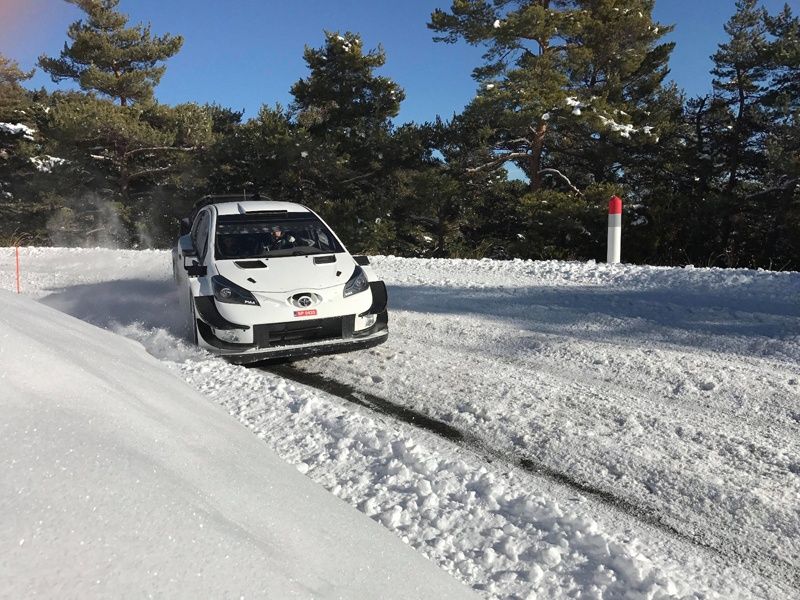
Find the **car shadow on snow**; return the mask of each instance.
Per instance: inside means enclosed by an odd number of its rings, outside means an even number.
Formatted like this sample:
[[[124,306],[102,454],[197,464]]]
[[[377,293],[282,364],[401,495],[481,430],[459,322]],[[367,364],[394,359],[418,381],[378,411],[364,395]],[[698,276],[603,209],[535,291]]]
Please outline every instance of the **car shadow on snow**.
[[[734,288],[719,290],[689,290],[666,287],[643,290],[613,290],[591,286],[464,288],[425,286],[393,286],[389,288],[390,308],[409,312],[487,317],[497,321],[500,330],[520,339],[535,334],[557,335],[601,343],[610,342],[646,346],[653,341],[723,352],[732,350],[760,355],[784,355],[795,359],[800,358],[800,304],[772,299],[768,294],[757,295]]]
[[[178,291],[172,280],[127,279],[90,284],[82,284],[55,289],[51,293],[39,300],[44,304],[80,319],[106,329],[116,325],[124,326],[138,324],[148,329],[163,329],[179,337],[183,336],[185,319],[180,313]]]

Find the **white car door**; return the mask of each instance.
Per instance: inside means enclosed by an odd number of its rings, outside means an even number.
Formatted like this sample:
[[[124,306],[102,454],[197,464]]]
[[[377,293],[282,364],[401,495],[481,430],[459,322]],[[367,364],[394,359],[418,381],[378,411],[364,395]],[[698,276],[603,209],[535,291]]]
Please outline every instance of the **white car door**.
[[[213,273],[213,250],[209,249],[211,218],[210,210],[206,209],[199,212],[195,218],[190,233],[179,240],[177,251],[177,277],[179,288],[179,301],[182,314],[187,316],[187,329],[194,338],[194,296],[211,294],[210,278]]]

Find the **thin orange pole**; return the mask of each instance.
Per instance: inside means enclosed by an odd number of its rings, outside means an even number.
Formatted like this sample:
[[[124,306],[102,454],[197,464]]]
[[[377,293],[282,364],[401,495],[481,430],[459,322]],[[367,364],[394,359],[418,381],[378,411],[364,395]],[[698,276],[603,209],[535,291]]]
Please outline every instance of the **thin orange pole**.
[[[19,250],[19,246],[17,245],[15,246],[16,256],[16,290],[19,295],[20,293],[20,269]]]

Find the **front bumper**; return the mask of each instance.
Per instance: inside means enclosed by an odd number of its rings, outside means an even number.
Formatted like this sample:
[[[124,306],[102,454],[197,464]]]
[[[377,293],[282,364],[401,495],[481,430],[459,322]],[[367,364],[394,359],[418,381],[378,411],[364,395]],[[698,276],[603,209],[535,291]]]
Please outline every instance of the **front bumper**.
[[[378,315],[374,325],[362,331],[354,332],[346,324],[353,321],[347,317],[338,319],[342,325],[338,334],[334,329],[334,323],[315,323],[311,321],[302,322],[303,329],[280,329],[284,326],[299,325],[295,322],[282,324],[271,324],[263,326],[255,344],[235,344],[224,341],[216,336],[212,327],[200,319],[197,320],[199,336],[208,348],[236,364],[244,364],[268,359],[289,358],[298,358],[346,352],[370,348],[385,342],[388,337],[388,312],[384,311]],[[332,319],[323,319],[322,321],[335,321]]]
[[[363,313],[317,319],[305,319],[286,322],[256,324],[252,326],[236,324],[228,321],[217,310],[213,297],[202,296],[194,298],[197,317],[197,328],[200,345],[239,364],[275,358],[296,358],[352,351],[372,347],[386,341],[388,337],[388,325],[387,298],[385,286],[382,282],[371,283],[373,301],[368,310]],[[363,317],[375,315],[375,323],[368,327],[356,331],[357,321],[363,327]],[[245,340],[252,343],[235,343],[226,340],[240,340],[235,331],[247,331]]]

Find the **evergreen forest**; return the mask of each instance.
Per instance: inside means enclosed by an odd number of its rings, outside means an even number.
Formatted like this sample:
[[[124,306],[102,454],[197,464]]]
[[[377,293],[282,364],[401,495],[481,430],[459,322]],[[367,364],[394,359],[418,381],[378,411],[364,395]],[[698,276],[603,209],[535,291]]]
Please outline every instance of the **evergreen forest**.
[[[713,59],[706,95],[689,97],[667,78],[673,44],[664,41],[672,25],[653,21],[654,0],[453,0],[449,9],[421,15],[438,43],[469,43],[483,49],[483,60],[473,68],[477,96],[457,115],[424,123],[395,122],[406,93],[391,79],[384,49],[364,47],[357,32],[328,31],[305,47],[306,74],[299,73],[287,107],[265,100],[256,117],[216,104],[161,104],[154,91],[184,41],[178,32],[156,35],[147,24],[131,23],[117,0],[67,0],[82,11],[81,19],[69,25],[63,50],[56,56],[41,56],[37,66],[56,82],[71,81],[71,91],[48,91],[27,86],[32,74],[0,54],[0,244],[166,248],[175,243],[179,220],[204,194],[249,194],[306,204],[329,222],[351,251],[414,257],[605,260],[608,198],[623,197],[623,262],[637,263],[800,270],[800,20],[788,6],[772,15],[755,0],[737,0]]]

